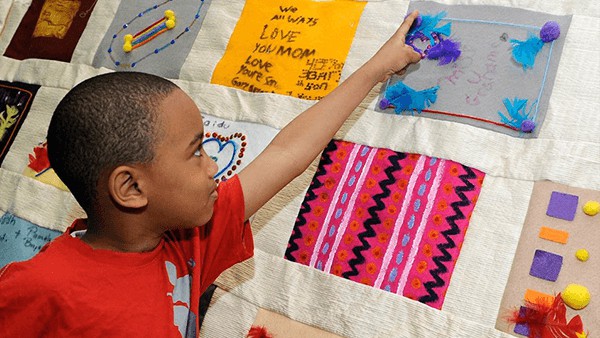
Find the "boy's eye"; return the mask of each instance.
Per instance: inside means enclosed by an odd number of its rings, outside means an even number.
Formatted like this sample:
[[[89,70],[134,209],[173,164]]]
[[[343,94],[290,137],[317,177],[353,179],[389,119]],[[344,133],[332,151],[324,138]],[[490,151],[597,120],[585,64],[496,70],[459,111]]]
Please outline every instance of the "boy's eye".
[[[199,146],[194,153],[194,156],[199,157],[203,156],[202,155],[202,148],[203,147]]]

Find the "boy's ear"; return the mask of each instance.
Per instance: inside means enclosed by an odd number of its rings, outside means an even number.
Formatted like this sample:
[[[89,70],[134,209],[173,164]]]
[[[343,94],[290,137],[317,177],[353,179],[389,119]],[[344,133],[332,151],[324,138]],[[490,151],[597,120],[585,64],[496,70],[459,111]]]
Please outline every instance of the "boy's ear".
[[[124,165],[114,169],[109,176],[108,181],[108,187],[109,193],[112,198],[117,204],[127,208],[142,208],[149,204],[144,185],[140,183],[141,174],[140,169],[133,167]]]

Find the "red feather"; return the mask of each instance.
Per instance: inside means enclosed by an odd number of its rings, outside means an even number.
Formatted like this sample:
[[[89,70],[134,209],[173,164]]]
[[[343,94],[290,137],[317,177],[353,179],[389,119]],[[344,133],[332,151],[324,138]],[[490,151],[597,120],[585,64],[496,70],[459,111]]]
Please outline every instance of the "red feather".
[[[249,331],[247,335],[247,338],[274,338],[267,330],[265,327],[261,326],[252,326]]]
[[[44,143],[40,146],[37,146],[33,148],[34,155],[29,154],[29,163],[28,167],[29,167],[38,173],[50,167],[50,163],[48,157],[46,143]]]
[[[529,338],[577,338],[577,333],[583,332],[583,325],[579,315],[575,316],[567,323],[566,314],[566,307],[560,293],[554,298],[553,304],[543,301],[535,303],[527,302],[523,312],[519,309],[514,311],[508,321],[515,324],[526,324],[529,328]]]

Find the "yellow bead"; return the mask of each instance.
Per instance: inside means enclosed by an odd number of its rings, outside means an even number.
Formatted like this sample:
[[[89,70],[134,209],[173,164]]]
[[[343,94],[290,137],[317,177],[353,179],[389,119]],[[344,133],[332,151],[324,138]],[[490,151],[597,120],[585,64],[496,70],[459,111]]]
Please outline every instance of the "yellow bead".
[[[599,213],[600,211],[600,203],[597,201],[589,201],[585,203],[583,207],[583,212],[588,215],[591,216],[593,216]]]
[[[166,21],[165,24],[167,28],[167,29],[171,29],[175,27],[175,21],[170,19]]]
[[[127,53],[131,52],[132,48],[132,44],[133,36],[130,34],[128,34],[124,36],[124,40],[123,51]]]
[[[174,11],[170,10],[167,10],[164,12],[165,18],[169,19],[174,17],[175,15]]]
[[[591,298],[589,291],[586,287],[578,284],[570,284],[565,287],[565,289],[561,292],[561,296],[566,305],[576,310],[584,309],[589,303]]]
[[[576,251],[576,255],[575,253],[577,259],[583,262],[587,261],[589,258],[589,253],[587,250],[583,249],[580,249]]]

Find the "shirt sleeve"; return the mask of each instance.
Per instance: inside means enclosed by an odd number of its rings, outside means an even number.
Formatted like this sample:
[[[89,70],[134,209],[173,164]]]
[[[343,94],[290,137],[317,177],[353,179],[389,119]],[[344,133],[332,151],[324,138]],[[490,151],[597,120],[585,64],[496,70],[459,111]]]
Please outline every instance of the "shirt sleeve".
[[[26,337],[43,336],[53,325],[53,318],[56,318],[56,311],[55,302],[52,296],[43,291],[45,284],[37,279],[36,275],[29,273],[23,269],[19,263],[11,263],[0,270],[0,337]]]
[[[254,244],[250,224],[245,218],[244,196],[239,179],[236,175],[218,186],[218,197],[214,207],[213,217],[209,223],[199,228],[200,234],[199,239],[201,252],[200,283],[201,291],[206,288],[225,270],[235,264],[253,256]]]

